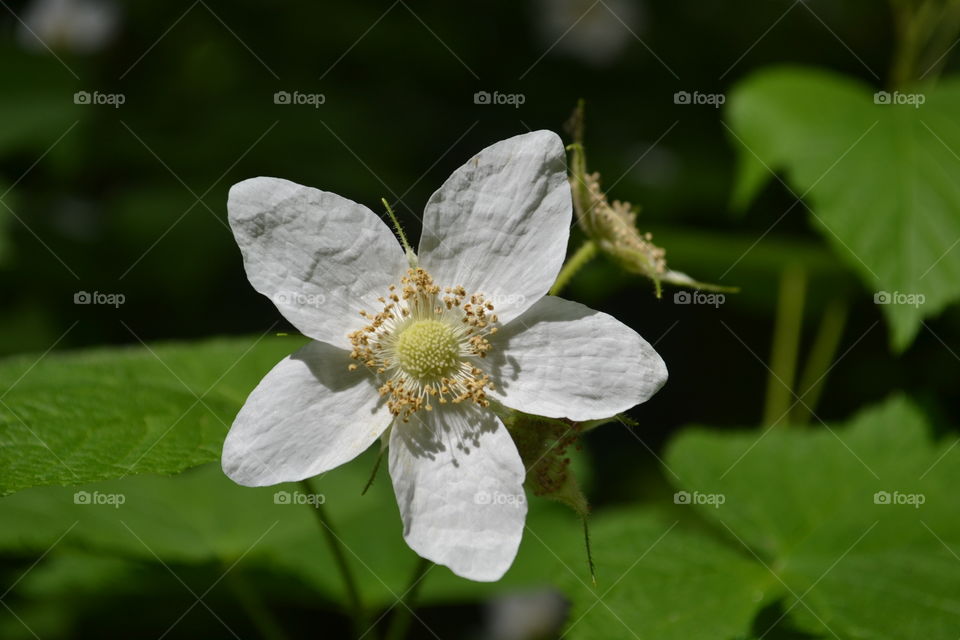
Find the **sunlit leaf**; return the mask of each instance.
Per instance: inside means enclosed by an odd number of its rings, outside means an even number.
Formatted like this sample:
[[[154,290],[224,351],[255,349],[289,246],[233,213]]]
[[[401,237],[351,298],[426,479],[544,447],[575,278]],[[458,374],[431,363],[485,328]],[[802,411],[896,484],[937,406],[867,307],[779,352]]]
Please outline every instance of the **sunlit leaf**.
[[[891,342],[897,350],[909,346],[924,320],[960,297],[960,132],[955,116],[960,110],[960,79],[942,79],[937,86],[912,92],[881,94],[853,79],[827,72],[794,68],[780,68],[761,72],[746,79],[732,92],[727,113],[740,163],[735,203],[744,205],[781,170],[794,194],[808,201],[813,224],[858,274],[881,306],[891,326]],[[797,205],[790,214],[802,215],[805,205]]]
[[[37,485],[76,484],[143,473],[171,474],[219,458],[222,443],[230,424],[250,391],[274,364],[302,344],[302,339],[266,336],[262,338],[219,339],[205,342],[97,349],[74,353],[20,356],[0,362],[0,388],[5,390],[0,400],[0,495]]]

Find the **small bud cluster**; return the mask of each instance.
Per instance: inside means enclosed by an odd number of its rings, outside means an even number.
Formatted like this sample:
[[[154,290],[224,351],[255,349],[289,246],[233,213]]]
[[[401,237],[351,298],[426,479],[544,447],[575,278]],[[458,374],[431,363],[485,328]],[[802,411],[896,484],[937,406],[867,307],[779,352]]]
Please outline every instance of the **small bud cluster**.
[[[586,189],[584,201],[578,208],[578,216],[581,224],[590,238],[596,242],[602,250],[616,258],[626,269],[651,277],[661,276],[667,272],[665,250],[652,243],[652,234],[640,232],[636,226],[637,211],[629,203],[616,200],[610,203],[605,193],[601,190],[599,173],[584,174],[583,184],[573,184],[575,192]]]

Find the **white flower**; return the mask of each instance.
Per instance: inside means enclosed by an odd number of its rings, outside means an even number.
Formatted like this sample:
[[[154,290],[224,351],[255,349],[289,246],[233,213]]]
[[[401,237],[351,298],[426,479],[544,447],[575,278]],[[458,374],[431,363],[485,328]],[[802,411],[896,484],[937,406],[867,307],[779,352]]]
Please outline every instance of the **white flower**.
[[[578,421],[609,417],[648,399],[666,382],[666,366],[646,340],[614,318],[576,303],[545,295],[562,266],[571,222],[571,198],[562,143],[553,132],[539,131],[504,140],[483,150],[455,172],[430,199],[425,210],[417,265],[414,269],[389,228],[368,208],[339,196],[278,179],[258,177],[234,185],[229,196],[229,217],[252,286],[273,300],[280,312],[312,342],[279,363],[251,393],[227,436],[222,455],[224,473],[242,485],[259,486],[309,478],[352,460],[382,436],[389,442],[389,470],[410,548],[470,580],[497,581],[511,565],[521,538],[526,511],[523,487],[525,470],[515,445],[496,412],[510,408],[533,414]]]

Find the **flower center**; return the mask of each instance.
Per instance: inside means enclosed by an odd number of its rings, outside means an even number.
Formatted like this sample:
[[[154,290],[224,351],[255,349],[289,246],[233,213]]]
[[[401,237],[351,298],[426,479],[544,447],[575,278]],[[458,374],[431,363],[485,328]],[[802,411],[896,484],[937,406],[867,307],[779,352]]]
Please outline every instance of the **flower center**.
[[[399,367],[409,375],[419,379],[437,379],[451,375],[455,370],[459,360],[460,346],[452,327],[443,321],[432,319],[424,319],[412,323],[399,334],[395,348]]]
[[[383,380],[379,393],[387,398],[388,410],[405,421],[419,409],[432,410],[434,400],[440,404],[471,401],[482,407],[490,406],[485,393],[493,387],[488,375],[477,366],[492,348],[487,338],[497,331],[498,316],[492,314],[493,304],[480,294],[468,295],[463,287],[440,288],[424,269],[409,269],[398,286],[391,286],[387,296],[378,299],[384,308],[374,316],[362,310],[359,314],[369,322],[367,326],[348,335],[352,345],[351,357],[370,369]],[[350,364],[350,370],[358,369],[358,364]]]

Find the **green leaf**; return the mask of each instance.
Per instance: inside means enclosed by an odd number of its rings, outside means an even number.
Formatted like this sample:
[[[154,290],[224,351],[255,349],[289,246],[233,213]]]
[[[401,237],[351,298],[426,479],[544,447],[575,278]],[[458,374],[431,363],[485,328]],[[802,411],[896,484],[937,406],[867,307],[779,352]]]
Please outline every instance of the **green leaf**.
[[[746,636],[758,609],[780,594],[780,586],[770,574],[747,554],[704,533],[687,530],[676,521],[649,510],[625,509],[601,514],[591,520],[591,537],[599,584],[593,588],[587,571],[567,567],[558,578],[574,603],[565,637],[601,640],[638,637],[662,640],[714,640]]]
[[[195,468],[172,478],[144,475],[77,487],[37,487],[0,499],[0,552],[39,555],[55,544],[57,553],[82,551],[150,563],[164,562],[178,572],[182,566],[219,565],[222,571],[270,571],[335,602],[346,602],[342,582],[311,507],[304,503],[308,495],[299,484],[251,489],[237,485],[224,476],[217,463]],[[403,541],[401,520],[389,479],[383,472],[365,496],[360,496],[376,454],[375,450],[313,481],[341,541],[367,607],[390,607],[405,589],[418,561]],[[457,577],[444,567],[431,567],[420,594],[423,602],[447,602],[481,598],[504,586],[527,587],[544,586],[551,568],[560,563],[555,553],[576,557],[575,562],[585,566],[580,521],[563,507],[540,499],[531,503],[526,534],[515,564],[499,584],[474,583]]]
[[[220,339],[194,343],[172,343],[152,347],[106,348],[73,353],[21,356],[0,361],[0,388],[6,390],[0,398],[0,495],[37,485],[78,484],[142,473],[172,474],[219,458],[224,436],[247,395],[271,367],[303,343],[303,338],[271,337]]]
[[[960,449],[953,440],[936,445],[930,442],[928,428],[918,410],[903,399],[896,398],[859,416],[847,427],[808,431],[786,429],[730,435],[702,430],[687,431],[671,446],[666,463],[682,480],[683,489],[693,496],[723,496],[722,504],[693,506],[722,533],[763,562],[787,591],[784,608],[793,621],[808,631],[833,637],[890,640],[911,637],[949,637],[960,625],[960,521],[955,517],[960,503],[955,488],[960,480]]]
[[[960,521],[955,517],[960,503],[955,488],[960,482],[960,448],[955,440],[934,444],[921,413],[905,399],[895,398],[855,418],[848,426],[812,430],[784,428],[766,432],[726,433],[703,429],[686,430],[668,449],[665,465],[679,478],[672,505],[627,508],[600,514],[590,521],[599,586],[591,587],[587,571],[574,565],[562,569],[558,577],[575,604],[566,630],[571,638],[607,639],[633,637],[665,639],[802,638],[823,637],[868,640],[900,640],[904,638],[948,638],[960,625]]]
[[[275,363],[302,344],[303,338],[264,337],[96,350],[15,358],[0,363],[0,383],[7,391],[1,402],[0,487],[4,493],[19,492],[0,499],[0,552],[41,555],[62,536],[57,551],[81,550],[151,563],[228,566],[242,558],[242,571],[251,568],[278,573],[337,602],[345,601],[342,584],[315,517],[307,505],[276,504],[276,492],[305,495],[298,484],[256,489],[237,486],[222,474],[218,464],[198,466],[218,459],[225,432],[251,389]],[[373,464],[374,451],[314,481],[349,551],[348,558],[369,606],[390,606],[405,589],[417,559],[403,542],[401,521],[388,477],[382,472],[367,496],[359,496]],[[442,567],[433,567],[421,593],[427,602],[472,599],[492,594],[500,585],[545,586],[548,567],[559,562],[556,554],[567,549],[585,566],[579,519],[559,506],[536,501],[527,520],[528,530],[517,561],[499,586],[464,581]],[[173,478],[152,475],[181,473]]]
[[[773,176],[771,171],[783,170],[794,193],[809,200],[813,224],[859,275],[872,293],[887,292],[894,303],[881,305],[891,327],[891,344],[900,351],[911,343],[924,319],[937,313],[960,296],[960,250],[956,246],[960,233],[960,129],[955,118],[960,109],[960,79],[950,78],[921,94],[924,101],[919,107],[909,104],[875,104],[873,89],[852,79],[827,72],[796,68],[777,68],[756,74],[741,82],[731,94],[727,113],[739,156],[739,177],[734,196],[735,205],[745,206]]]

